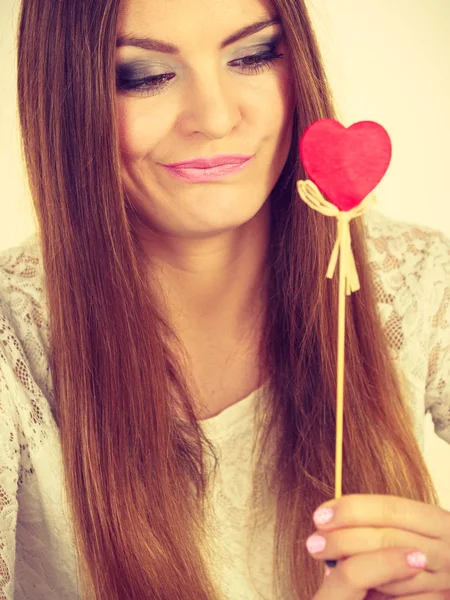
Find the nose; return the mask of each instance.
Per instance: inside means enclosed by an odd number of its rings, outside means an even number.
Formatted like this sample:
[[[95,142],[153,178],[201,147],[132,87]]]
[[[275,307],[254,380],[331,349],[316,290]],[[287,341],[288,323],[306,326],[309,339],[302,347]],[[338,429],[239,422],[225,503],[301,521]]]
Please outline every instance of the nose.
[[[207,74],[198,75],[192,78],[184,100],[183,127],[184,134],[190,134],[197,132],[211,138],[222,138],[227,136],[241,120],[241,108],[238,101],[236,89],[233,85],[229,75],[210,70]]]

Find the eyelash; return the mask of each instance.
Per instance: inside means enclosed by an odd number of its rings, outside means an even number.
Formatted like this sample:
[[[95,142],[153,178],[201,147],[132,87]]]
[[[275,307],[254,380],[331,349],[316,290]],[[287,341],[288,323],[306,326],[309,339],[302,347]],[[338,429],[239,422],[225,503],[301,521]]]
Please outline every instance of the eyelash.
[[[117,79],[117,86],[118,90],[127,91],[133,91],[139,94],[150,94],[155,91],[157,92],[163,89],[174,76],[171,74],[161,74],[156,76],[152,76],[138,80],[132,80],[128,81],[120,78]],[[231,62],[241,62],[250,59],[259,61],[249,65],[244,65],[244,71],[257,74],[271,68],[275,61],[285,56],[281,53],[277,54],[274,46],[268,51],[262,53],[246,56]]]

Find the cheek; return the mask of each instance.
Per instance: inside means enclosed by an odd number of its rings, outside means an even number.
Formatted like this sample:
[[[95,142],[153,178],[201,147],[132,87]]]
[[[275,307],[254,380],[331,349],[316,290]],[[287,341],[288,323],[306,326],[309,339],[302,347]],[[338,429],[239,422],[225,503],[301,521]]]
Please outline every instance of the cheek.
[[[292,79],[289,74],[289,72],[285,72],[281,78],[280,77],[279,87],[280,103],[282,107],[283,116],[285,120],[290,120],[293,116],[295,105],[295,96],[293,84]]]
[[[263,126],[267,131],[277,135],[283,133],[284,129],[291,121],[294,110],[294,94],[291,81],[288,72],[283,71],[276,74],[265,89],[260,89],[258,94],[255,95],[252,101],[253,111],[257,111],[259,115],[258,120],[260,124],[262,119],[264,122]]]
[[[123,98],[118,102],[117,113],[119,132],[119,136],[120,150],[123,155],[129,155],[135,157],[141,157],[151,152],[156,145],[167,136],[171,129],[172,125],[170,117],[170,112],[166,110],[158,111],[150,104],[150,99]]]

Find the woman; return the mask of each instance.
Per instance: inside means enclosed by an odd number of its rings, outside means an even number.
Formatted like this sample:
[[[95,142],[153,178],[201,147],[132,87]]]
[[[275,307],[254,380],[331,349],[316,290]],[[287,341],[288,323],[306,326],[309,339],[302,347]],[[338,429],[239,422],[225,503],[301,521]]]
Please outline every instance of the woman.
[[[306,177],[297,155],[299,135],[311,121],[336,116],[315,37],[304,1],[276,0],[271,6],[258,0],[211,1],[105,0],[29,0],[21,5],[18,40],[19,106],[25,156],[38,223],[39,239],[2,255],[1,316],[2,503],[1,594],[2,598],[177,599],[262,598],[336,600],[389,597],[434,600],[447,598],[450,588],[450,513],[440,508],[419,447],[424,408],[431,410],[440,434],[450,442],[450,424],[438,421],[448,409],[450,382],[443,377],[449,350],[450,241],[437,232],[389,221],[376,213],[351,223],[353,247],[362,289],[348,300],[347,323],[343,498],[334,502],[334,462],[337,281],[324,279],[335,236],[335,223],[306,207],[296,194],[295,182]],[[168,165],[225,154],[241,155],[241,169],[189,167]],[[328,545],[313,546],[309,536],[320,533]],[[340,561],[324,578],[325,559]],[[404,319],[412,306],[421,319]]]

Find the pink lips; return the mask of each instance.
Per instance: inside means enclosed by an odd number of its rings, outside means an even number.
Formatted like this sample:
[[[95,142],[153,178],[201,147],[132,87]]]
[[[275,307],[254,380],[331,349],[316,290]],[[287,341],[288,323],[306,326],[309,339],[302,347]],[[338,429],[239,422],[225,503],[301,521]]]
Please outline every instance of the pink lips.
[[[202,158],[169,165],[163,165],[175,178],[192,183],[202,183],[224,178],[240,171],[250,162],[254,155],[219,155],[211,158]]]
[[[165,166],[171,167],[206,168],[211,168],[227,164],[241,164],[249,159],[254,155],[228,154],[230,155],[223,154],[210,157],[198,158],[180,162],[170,164]]]

